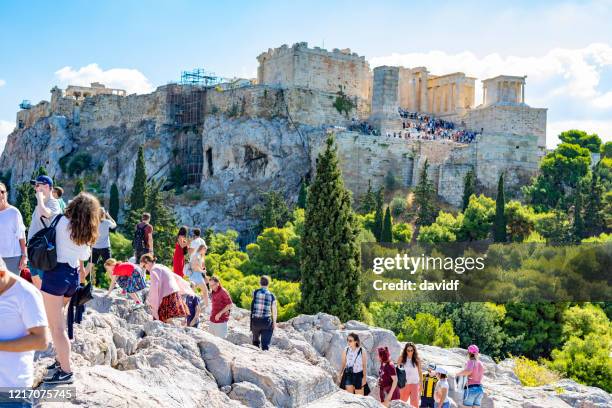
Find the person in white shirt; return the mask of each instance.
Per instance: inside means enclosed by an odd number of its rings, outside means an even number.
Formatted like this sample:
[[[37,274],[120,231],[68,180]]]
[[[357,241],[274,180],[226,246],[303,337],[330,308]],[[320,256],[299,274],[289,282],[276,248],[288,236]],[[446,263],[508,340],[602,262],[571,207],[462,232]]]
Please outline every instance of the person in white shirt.
[[[104,263],[112,257],[110,237],[110,231],[117,227],[117,225],[115,221],[105,209],[101,207],[100,212],[100,221],[98,229],[98,238],[92,248],[91,262],[88,266],[89,270],[90,274],[95,264],[96,266],[100,260]]]
[[[8,270],[4,262],[0,257],[0,314],[2,323],[0,327],[0,387],[14,388],[19,387],[32,387],[34,378],[34,354],[36,350],[46,350],[49,340],[47,328],[48,324],[41,294],[33,285]]]
[[[201,246],[204,246],[207,250],[207,246],[205,240],[200,236],[202,231],[198,228],[194,228],[192,231],[194,237],[189,246],[188,252],[190,257],[194,252],[198,251]]]
[[[70,345],[66,330],[65,318],[63,311],[64,304],[75,294],[79,286],[80,278],[79,273],[85,276],[84,261],[90,258],[90,246],[96,242],[98,235],[98,225],[100,221],[100,203],[92,194],[82,192],[73,199],[68,205],[63,216],[59,220],[56,227],[56,240],[57,266],[52,270],[44,274],[41,288],[52,338],[56,353],[56,362],[49,367],[49,375],[43,379],[46,383],[57,384],[67,384],[73,382],[70,360]]]
[[[438,367],[436,370],[436,374],[438,378],[438,381],[435,388],[434,395],[435,402],[437,408],[450,408],[450,401],[448,397],[449,388],[448,379],[447,381],[448,372],[444,368]]]
[[[37,203],[33,213],[27,235],[28,241],[39,231],[45,227],[50,225],[54,218],[62,212],[58,200],[53,197],[52,193],[53,185],[53,181],[49,176],[41,175],[30,182],[34,187],[36,194]],[[42,282],[43,271],[30,265],[30,269],[33,283],[40,289]]]
[[[7,187],[4,183],[0,182],[0,230],[4,232],[0,236],[0,256],[4,261],[9,271],[19,275],[22,269],[24,269],[27,263],[25,236],[26,229],[23,220],[22,216],[18,209],[12,206],[8,202],[8,191]]]

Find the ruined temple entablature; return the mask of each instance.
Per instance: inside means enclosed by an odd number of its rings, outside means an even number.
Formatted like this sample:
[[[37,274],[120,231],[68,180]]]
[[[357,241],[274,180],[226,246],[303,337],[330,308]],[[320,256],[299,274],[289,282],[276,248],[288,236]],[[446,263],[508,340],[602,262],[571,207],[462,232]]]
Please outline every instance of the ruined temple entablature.
[[[525,82],[526,76],[520,76],[500,75],[495,77],[483,80],[483,107],[494,105],[525,105]]]
[[[107,88],[104,84],[97,82],[92,82],[89,87],[86,86],[70,85],[66,88],[65,93],[65,97],[73,97],[78,100],[87,97],[101,95],[111,95],[126,96],[126,91],[122,89],[112,88]]]
[[[369,65],[364,56],[360,56],[349,49],[335,49],[331,51],[318,47],[309,48],[307,42],[299,42],[290,47],[285,44],[280,47],[268,50],[257,57],[259,63],[257,84],[285,87],[301,87],[328,92],[336,93],[341,89],[346,95],[369,100],[370,96],[371,73]]]

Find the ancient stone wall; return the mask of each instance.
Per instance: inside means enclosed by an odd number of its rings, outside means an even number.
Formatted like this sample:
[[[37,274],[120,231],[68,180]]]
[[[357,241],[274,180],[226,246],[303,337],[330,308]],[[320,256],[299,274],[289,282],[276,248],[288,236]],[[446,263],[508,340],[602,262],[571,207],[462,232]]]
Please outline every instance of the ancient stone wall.
[[[341,89],[345,94],[369,100],[370,96],[370,69],[365,57],[352,53],[349,49],[328,51],[319,47],[309,48],[306,42],[294,44],[291,48],[286,45],[270,50],[259,55],[258,82],[260,84],[288,87],[296,86],[335,93]]]
[[[374,69],[373,82],[372,109],[370,120],[371,125],[380,130],[383,135],[401,128],[401,120],[398,113],[398,109],[400,96],[399,90],[400,78],[400,71],[399,67],[381,66]]]
[[[546,146],[546,108],[533,108],[526,105],[493,105],[470,110],[461,119],[465,124],[468,129],[479,130],[483,129],[486,134],[499,134],[521,136],[536,136],[541,155]]]
[[[17,112],[16,119],[16,124],[18,128],[22,128],[31,127],[35,122],[41,118],[49,116],[50,112],[50,103],[46,101],[42,101],[28,109],[23,109]]]

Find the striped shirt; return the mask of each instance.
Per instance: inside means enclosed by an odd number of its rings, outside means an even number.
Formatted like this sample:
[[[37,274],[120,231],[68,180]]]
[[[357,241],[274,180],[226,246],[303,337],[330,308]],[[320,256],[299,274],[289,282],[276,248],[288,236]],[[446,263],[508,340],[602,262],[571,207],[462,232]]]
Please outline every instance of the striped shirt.
[[[253,294],[253,300],[251,308],[251,317],[260,318],[271,317],[271,308],[272,304],[275,300],[275,296],[266,288],[260,288],[255,290]]]
[[[436,384],[438,380],[436,376],[431,376],[427,373],[423,373],[423,377],[421,391],[421,396],[429,398],[433,398]]]

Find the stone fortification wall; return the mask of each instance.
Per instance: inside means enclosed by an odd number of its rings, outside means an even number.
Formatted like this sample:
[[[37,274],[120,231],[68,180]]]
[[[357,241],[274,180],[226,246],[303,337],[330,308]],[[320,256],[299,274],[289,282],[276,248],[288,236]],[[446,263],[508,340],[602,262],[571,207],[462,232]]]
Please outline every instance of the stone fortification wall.
[[[398,110],[400,95],[399,91],[400,75],[400,67],[381,66],[374,69],[373,82],[372,107],[372,112],[370,118],[370,123],[384,135],[394,131],[401,127],[401,120],[398,114]]]
[[[260,84],[288,87],[295,86],[336,93],[341,87],[345,94],[369,100],[370,94],[370,71],[368,63],[363,56],[351,53],[350,49],[341,50],[335,49],[331,52],[318,47],[309,48],[307,43],[303,42],[294,44],[291,48],[286,45],[270,50],[259,55],[258,82]]]
[[[48,101],[42,101],[28,109],[23,109],[17,112],[16,119],[16,124],[18,128],[23,128],[30,127],[37,121],[41,118],[49,116],[50,112],[50,106]]]
[[[546,145],[546,120],[547,108],[534,108],[524,105],[505,106],[503,105],[490,105],[492,106],[481,107],[469,111],[461,119],[465,124],[468,129],[479,130],[483,129],[486,134],[502,134],[510,136],[536,136],[538,146],[542,152]]]

